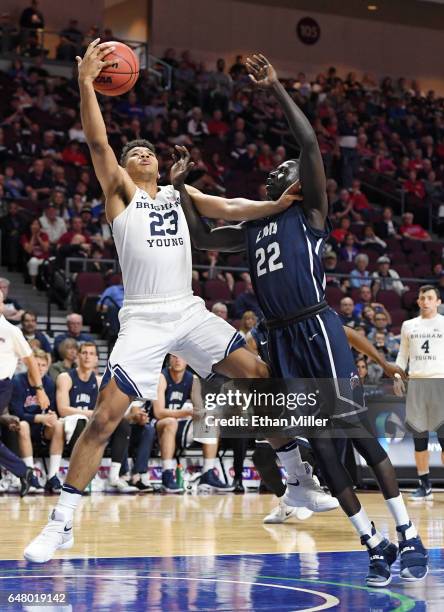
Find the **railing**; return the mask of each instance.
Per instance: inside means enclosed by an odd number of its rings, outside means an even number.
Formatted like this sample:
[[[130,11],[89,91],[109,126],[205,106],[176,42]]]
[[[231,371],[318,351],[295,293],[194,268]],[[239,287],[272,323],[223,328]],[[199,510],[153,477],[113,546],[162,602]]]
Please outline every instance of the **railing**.
[[[68,257],[65,261],[65,268],[64,266],[66,280],[70,278],[72,273],[71,268],[71,264],[76,264],[76,268],[78,268],[78,264],[81,263],[82,272],[86,272],[87,265],[93,263],[97,261],[92,258],[84,258]],[[120,271],[120,267],[118,261],[114,259],[99,259],[100,263],[107,265],[111,264],[113,273],[116,273]],[[78,269],[75,271],[78,272]]]
[[[13,59],[17,57],[31,60],[39,55],[43,55],[46,62],[69,67],[75,64],[75,55],[82,55],[87,45],[91,42],[92,38],[85,35],[82,40],[78,43],[66,39],[64,53],[57,52],[62,39],[59,31],[44,29],[18,29],[8,32],[0,32],[0,57]],[[117,40],[131,47],[138,57],[141,70],[147,69],[158,80],[159,84],[167,90],[171,89],[172,81],[172,68],[166,62],[148,53],[148,42],[117,38]]]

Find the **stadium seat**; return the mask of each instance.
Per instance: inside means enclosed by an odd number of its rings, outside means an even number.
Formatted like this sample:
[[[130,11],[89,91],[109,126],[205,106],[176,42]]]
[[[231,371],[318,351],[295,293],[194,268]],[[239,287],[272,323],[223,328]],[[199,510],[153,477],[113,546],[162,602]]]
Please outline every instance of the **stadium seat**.
[[[201,282],[193,279],[192,282],[192,290],[194,294],[195,295],[201,297],[202,297],[203,293],[202,291],[202,287]]]
[[[376,297],[376,301],[382,303],[387,309],[390,313],[394,310],[401,308],[401,298],[395,291],[389,290],[379,290]]]
[[[431,242],[426,242],[424,243],[424,247],[427,253],[432,254],[441,258],[441,257],[443,253],[444,246],[443,242],[433,241],[429,241]]]
[[[331,306],[335,308],[339,305],[340,301],[344,296],[344,294],[339,288],[332,286],[327,286],[326,289],[326,295],[327,301]]]
[[[403,294],[402,299],[402,303],[405,309],[409,310],[410,311],[415,310],[417,307],[418,291],[415,289],[410,288],[410,290],[409,290]]]
[[[99,296],[104,291],[105,287],[104,279],[101,273],[93,272],[80,272],[77,276],[75,283],[75,291],[78,302],[82,304],[83,300],[88,296]]]
[[[401,309],[398,309],[390,310],[390,314],[392,319],[392,323],[391,327],[400,327],[405,320],[409,318],[408,313],[406,310],[399,308]]]
[[[424,251],[416,251],[407,255],[407,261],[411,264],[415,266],[422,265],[427,265],[431,268],[431,258],[430,254]]]
[[[246,290],[246,283],[243,281],[236,281],[234,286],[233,295],[234,299],[236,298]]]
[[[204,295],[206,299],[211,300],[231,300],[231,294],[230,290],[225,282],[220,280],[209,280],[204,283]]]
[[[402,242],[402,248],[405,253],[422,252],[423,250],[423,243],[419,241],[408,239],[403,239]]]

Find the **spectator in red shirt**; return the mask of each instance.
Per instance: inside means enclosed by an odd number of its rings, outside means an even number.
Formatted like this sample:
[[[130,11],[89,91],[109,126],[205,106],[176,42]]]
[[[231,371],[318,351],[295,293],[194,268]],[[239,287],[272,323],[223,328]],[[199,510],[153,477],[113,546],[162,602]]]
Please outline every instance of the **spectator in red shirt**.
[[[29,258],[27,265],[28,272],[32,283],[33,289],[36,289],[36,282],[39,268],[43,261],[48,258],[50,245],[49,238],[47,234],[43,232],[39,219],[34,219],[30,224],[28,232],[22,235],[21,240],[21,245]]]
[[[62,158],[65,163],[69,163],[78,166],[82,166],[88,164],[87,159],[80,149],[79,143],[76,141],[71,141],[65,148],[62,153]]]
[[[432,240],[429,234],[421,225],[413,223],[414,217],[413,213],[407,211],[402,218],[403,224],[400,228],[399,232],[404,238],[408,238],[413,240],[426,241]]]
[[[331,236],[340,246],[344,242],[345,238],[350,231],[351,222],[348,217],[341,218],[339,227],[335,229],[331,232]]]
[[[422,180],[417,180],[417,173],[414,169],[409,172],[409,179],[404,182],[404,189],[410,194],[414,196],[420,200],[424,199],[426,194],[424,184]]]
[[[71,229],[60,237],[58,242],[59,252],[65,256],[80,256],[89,255],[91,248],[91,241],[89,236],[85,231],[83,222],[81,218],[76,216],[71,219]]]
[[[353,209],[357,212],[365,214],[372,209],[372,208],[365,194],[360,190],[361,184],[358,179],[354,179],[352,185],[350,192],[350,199],[352,203]]]
[[[210,135],[217,135],[220,139],[224,139],[229,130],[229,126],[223,119],[223,112],[219,109],[213,110],[212,119],[208,123],[208,131]]]

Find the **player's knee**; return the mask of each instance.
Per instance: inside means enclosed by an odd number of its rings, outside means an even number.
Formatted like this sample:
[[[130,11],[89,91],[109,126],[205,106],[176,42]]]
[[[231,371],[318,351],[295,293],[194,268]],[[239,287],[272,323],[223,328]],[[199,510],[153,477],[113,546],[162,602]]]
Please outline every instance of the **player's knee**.
[[[23,437],[27,437],[30,436],[30,426],[28,422],[26,421],[20,421],[20,423],[19,436]]]
[[[169,432],[176,432],[178,427],[178,420],[172,417],[166,417],[164,420],[164,425],[165,429]]]
[[[108,441],[108,440],[118,425],[119,421],[113,418],[111,414],[107,411],[98,406],[97,410],[92,415],[85,430],[85,435],[89,435],[93,439],[102,444]]]

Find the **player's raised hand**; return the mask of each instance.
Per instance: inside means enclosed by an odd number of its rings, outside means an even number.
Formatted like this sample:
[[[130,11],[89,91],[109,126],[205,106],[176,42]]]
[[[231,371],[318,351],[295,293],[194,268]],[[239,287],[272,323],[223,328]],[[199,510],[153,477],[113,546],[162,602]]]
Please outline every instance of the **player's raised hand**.
[[[191,161],[190,154],[186,147],[177,145],[175,147],[176,153],[173,154],[174,163],[170,171],[170,179],[173,186],[177,189],[183,186],[186,178],[189,172],[194,166],[194,162]]]
[[[114,63],[115,61],[105,60],[105,57],[116,48],[111,42],[100,44],[100,38],[97,38],[89,44],[83,58],[76,56],[76,60],[78,65],[78,70],[79,80],[88,80],[93,81],[98,76],[102,69]]]
[[[301,186],[299,180],[298,180],[289,186],[276,202],[276,207],[283,211],[287,209],[293,202],[298,201],[302,201],[303,199],[301,192]]]
[[[254,54],[251,58],[247,58],[246,63],[247,70],[250,78],[256,85],[263,87],[270,87],[278,81],[277,73],[266,57],[261,54]]]

